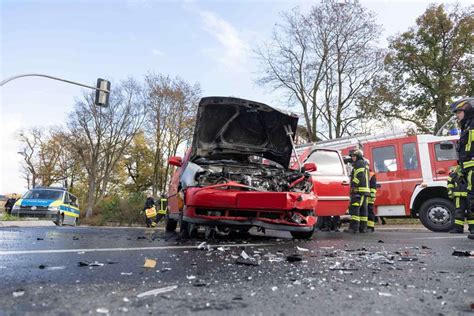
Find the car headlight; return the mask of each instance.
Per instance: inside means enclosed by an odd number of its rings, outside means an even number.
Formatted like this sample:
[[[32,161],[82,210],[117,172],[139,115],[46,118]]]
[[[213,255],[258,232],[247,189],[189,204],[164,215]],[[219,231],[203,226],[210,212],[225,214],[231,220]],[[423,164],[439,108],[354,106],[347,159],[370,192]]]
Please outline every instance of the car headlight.
[[[49,207],[48,210],[51,211],[55,211],[55,212],[59,211],[59,206],[51,206],[53,207]]]

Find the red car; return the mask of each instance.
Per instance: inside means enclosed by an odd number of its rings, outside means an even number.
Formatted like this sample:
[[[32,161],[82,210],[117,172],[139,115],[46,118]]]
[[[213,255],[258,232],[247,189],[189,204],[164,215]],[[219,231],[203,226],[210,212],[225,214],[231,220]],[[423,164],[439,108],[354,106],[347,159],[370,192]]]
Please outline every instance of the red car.
[[[289,168],[292,155],[295,151],[293,144],[298,118],[292,115],[285,114],[264,104],[242,99],[223,97],[208,97],[202,99],[199,105],[192,145],[184,157],[170,157],[169,164],[179,167],[172,178],[168,194],[168,213],[166,217],[166,230],[174,231],[179,221],[182,234],[194,237],[198,226],[203,226],[225,233],[235,230],[240,231],[247,231],[252,227],[289,231],[294,238],[311,238],[315,228],[318,200],[313,188],[314,181],[310,172],[316,172],[316,163],[309,162],[295,169]]]

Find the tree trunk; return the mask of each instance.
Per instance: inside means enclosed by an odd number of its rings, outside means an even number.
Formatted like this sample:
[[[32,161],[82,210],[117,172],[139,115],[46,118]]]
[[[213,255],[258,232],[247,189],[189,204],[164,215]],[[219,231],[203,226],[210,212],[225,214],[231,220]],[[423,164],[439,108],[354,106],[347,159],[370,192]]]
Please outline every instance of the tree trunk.
[[[95,176],[90,176],[89,181],[89,185],[87,195],[86,215],[86,218],[90,218],[93,214],[93,210],[95,197],[96,185],[95,180]]]

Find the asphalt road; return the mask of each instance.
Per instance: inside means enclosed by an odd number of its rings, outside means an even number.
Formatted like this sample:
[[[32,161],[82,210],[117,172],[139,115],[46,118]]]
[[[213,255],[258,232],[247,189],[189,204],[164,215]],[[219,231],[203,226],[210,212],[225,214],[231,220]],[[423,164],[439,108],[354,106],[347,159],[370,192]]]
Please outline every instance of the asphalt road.
[[[228,314],[232,315],[255,314],[311,314],[358,315],[375,314],[394,315],[433,314],[460,315],[474,313],[474,257],[452,256],[454,250],[474,251],[474,241],[466,239],[466,235],[454,235],[413,230],[385,231],[362,235],[317,232],[311,241],[295,241],[286,233],[268,231],[266,235],[254,234],[227,240],[223,238],[197,249],[204,240],[180,240],[179,235],[161,230],[116,228],[58,227],[30,228],[0,228],[0,315],[12,315],[129,314],[133,315],[156,314]],[[156,260],[156,268],[143,268],[146,258]],[[104,265],[94,266],[79,266],[78,262],[96,262]],[[147,291],[160,289],[165,292],[157,295],[145,295]],[[289,262],[287,257],[298,253],[297,262]]]

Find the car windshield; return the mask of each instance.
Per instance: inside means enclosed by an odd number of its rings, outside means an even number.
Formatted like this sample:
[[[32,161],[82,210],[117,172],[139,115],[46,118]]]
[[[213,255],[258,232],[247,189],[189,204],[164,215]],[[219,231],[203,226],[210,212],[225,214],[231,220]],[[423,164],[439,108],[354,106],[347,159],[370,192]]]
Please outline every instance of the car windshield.
[[[63,193],[62,191],[54,190],[31,190],[27,192],[23,198],[24,199],[41,199],[54,200],[61,199]]]

